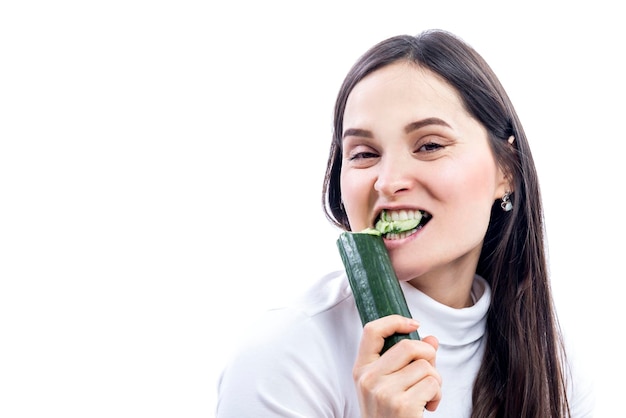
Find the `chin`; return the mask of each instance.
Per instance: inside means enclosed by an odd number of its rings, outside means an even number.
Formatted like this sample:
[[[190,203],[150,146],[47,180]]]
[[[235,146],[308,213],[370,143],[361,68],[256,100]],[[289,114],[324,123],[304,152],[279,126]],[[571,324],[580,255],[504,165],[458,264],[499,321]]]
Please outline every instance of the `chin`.
[[[398,279],[398,281],[403,282],[407,282],[412,280],[420,276],[426,272],[426,269],[416,269],[414,265],[410,268],[406,268],[402,266],[396,267],[394,264],[394,270],[396,271],[396,275]]]

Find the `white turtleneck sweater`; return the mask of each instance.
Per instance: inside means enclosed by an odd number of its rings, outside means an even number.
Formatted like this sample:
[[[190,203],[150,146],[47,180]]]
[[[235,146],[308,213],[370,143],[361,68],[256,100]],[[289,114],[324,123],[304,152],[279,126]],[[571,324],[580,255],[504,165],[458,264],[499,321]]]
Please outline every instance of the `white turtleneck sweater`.
[[[345,272],[336,272],[323,277],[296,305],[269,311],[244,347],[234,357],[222,374],[218,388],[217,418],[268,417],[335,418],[360,418],[357,396],[352,377],[352,370],[362,334],[362,325]],[[437,368],[442,377],[442,401],[436,411],[424,415],[431,417],[461,418],[470,416],[472,385],[481,362],[484,350],[483,341],[491,292],[485,280],[476,275],[472,290],[476,303],[469,308],[455,309],[439,303],[408,284],[401,283],[412,316],[420,322],[420,336],[433,335],[438,338]]]

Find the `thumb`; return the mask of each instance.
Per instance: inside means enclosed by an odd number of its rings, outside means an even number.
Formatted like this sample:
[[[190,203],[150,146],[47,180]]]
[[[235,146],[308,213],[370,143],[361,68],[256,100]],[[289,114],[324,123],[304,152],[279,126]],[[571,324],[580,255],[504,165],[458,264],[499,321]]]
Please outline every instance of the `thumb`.
[[[439,343],[437,338],[431,335],[432,336],[427,336],[421,339],[423,341],[429,344],[435,348],[435,350],[437,350],[439,346]]]

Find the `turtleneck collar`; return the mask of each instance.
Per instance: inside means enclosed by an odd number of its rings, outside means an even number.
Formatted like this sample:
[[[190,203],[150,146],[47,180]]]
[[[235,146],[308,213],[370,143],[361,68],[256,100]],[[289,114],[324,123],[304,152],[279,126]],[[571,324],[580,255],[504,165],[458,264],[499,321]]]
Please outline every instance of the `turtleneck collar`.
[[[421,325],[418,331],[421,337],[429,335],[437,337],[440,345],[459,346],[470,344],[481,338],[485,334],[486,324],[486,316],[491,300],[491,291],[487,281],[476,274],[472,287],[472,292],[476,300],[473,306],[459,309],[450,307],[436,301],[406,282],[401,283],[403,291],[413,318],[417,320]]]

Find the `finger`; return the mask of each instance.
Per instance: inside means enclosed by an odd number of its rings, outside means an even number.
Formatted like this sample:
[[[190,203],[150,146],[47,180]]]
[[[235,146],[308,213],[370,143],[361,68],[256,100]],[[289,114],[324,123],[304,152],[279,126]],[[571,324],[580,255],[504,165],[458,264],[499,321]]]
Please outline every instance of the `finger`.
[[[439,346],[439,343],[437,338],[433,336],[427,336],[422,339],[423,342],[427,343],[433,347],[435,351],[437,351]],[[434,367],[436,364],[435,359],[433,356],[431,363]]]
[[[424,409],[435,410],[440,402],[441,396],[441,384],[438,378],[430,374],[416,381],[414,376],[407,372],[402,376],[395,374],[388,376],[376,376],[366,373],[363,379],[355,382],[362,410],[374,413],[367,416],[401,417],[419,417]],[[405,378],[412,378],[412,385],[406,390],[397,384]],[[427,362],[423,361],[421,367],[432,370],[432,366]]]
[[[400,315],[390,315],[367,323],[363,328],[363,332],[357,360],[357,364],[367,364],[380,358],[380,353],[383,347],[385,338],[397,333],[407,334],[414,331],[419,327],[419,323],[415,320],[411,318],[407,318]]]
[[[434,370],[436,358],[436,349],[429,342],[406,339],[400,341],[392,347],[382,356],[378,362],[382,370],[389,374],[405,368],[408,365],[419,360],[425,362]]]
[[[416,403],[421,404],[426,410],[433,411],[437,409],[442,397],[442,379],[433,367],[432,371],[428,371],[426,375],[421,377],[414,385],[407,389],[405,393],[410,399],[414,399]],[[421,367],[424,368],[416,373],[421,373],[431,367],[427,362],[423,361]]]
[[[440,387],[439,385],[439,389],[435,395],[431,400],[426,403],[425,408],[426,410],[431,411],[431,412],[436,410],[441,401],[442,397],[441,385]]]
[[[378,409],[382,405],[387,405],[383,409],[398,412],[389,416],[415,416],[416,411],[426,410],[433,411],[439,406],[442,395],[442,381],[438,371],[427,361],[422,359],[411,363],[401,370],[385,378],[374,387],[369,387],[368,397]],[[406,411],[401,414],[397,411]]]
[[[422,337],[422,341],[429,343],[430,345],[434,347],[435,350],[438,350],[439,344],[438,340],[436,337],[432,336],[427,336],[423,338]]]

